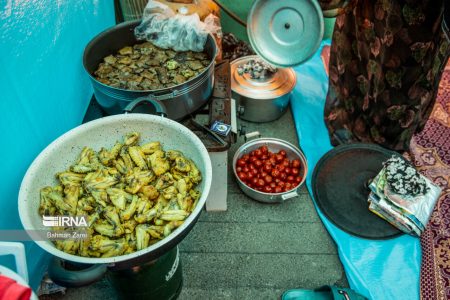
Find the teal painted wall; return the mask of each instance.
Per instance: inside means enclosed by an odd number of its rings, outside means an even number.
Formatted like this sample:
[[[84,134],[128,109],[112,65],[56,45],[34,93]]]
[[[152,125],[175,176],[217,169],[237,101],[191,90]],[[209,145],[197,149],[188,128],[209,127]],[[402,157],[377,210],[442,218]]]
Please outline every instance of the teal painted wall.
[[[82,66],[82,56],[85,46],[93,36],[115,23],[113,5],[113,1],[103,0],[30,0],[24,1],[0,0],[0,65],[2,70],[0,74],[0,110],[2,114],[0,125],[2,136],[0,144],[0,168],[1,172],[0,189],[0,231],[22,229],[17,207],[20,184],[28,167],[37,155],[52,141],[60,135],[81,123],[93,91],[88,77]],[[30,284],[36,289],[46,268],[49,256],[33,242],[25,242]],[[12,259],[8,257],[0,257],[0,264],[12,267]]]

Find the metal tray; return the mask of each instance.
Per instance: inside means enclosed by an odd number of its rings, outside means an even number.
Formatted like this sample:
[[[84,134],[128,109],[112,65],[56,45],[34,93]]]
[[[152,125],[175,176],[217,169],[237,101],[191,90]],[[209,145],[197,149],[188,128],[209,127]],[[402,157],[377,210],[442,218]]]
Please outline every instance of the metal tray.
[[[317,164],[312,175],[312,189],[315,202],[325,216],[335,225],[346,232],[356,236],[368,239],[388,239],[400,236],[402,232],[381,218],[377,216],[368,209],[368,197],[369,193],[368,182],[378,174],[382,167],[382,163],[393,155],[399,154],[376,145],[363,143],[338,146],[324,155]]]

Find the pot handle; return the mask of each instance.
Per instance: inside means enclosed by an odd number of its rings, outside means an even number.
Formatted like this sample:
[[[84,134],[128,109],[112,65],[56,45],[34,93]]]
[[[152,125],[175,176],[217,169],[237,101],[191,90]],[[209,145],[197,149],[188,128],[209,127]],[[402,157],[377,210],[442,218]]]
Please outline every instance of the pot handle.
[[[135,108],[140,105],[144,103],[147,103],[152,105],[155,109],[156,114],[160,115],[162,117],[167,117],[167,110],[165,106],[162,102],[163,101],[157,100],[153,95],[149,95],[144,97],[138,98],[128,104],[123,111],[124,111],[125,114],[130,113],[132,113]]]
[[[75,266],[81,269],[77,270],[68,270],[63,266],[64,260],[54,256],[51,260],[48,269],[48,274],[51,280],[57,284],[64,287],[80,287],[89,285],[99,280],[103,277],[107,270],[107,266],[105,264],[91,265],[86,264],[70,263]]]
[[[259,131],[255,131],[247,133],[245,125],[243,125],[240,127],[239,134],[240,136],[244,136],[244,141],[247,142],[247,140],[251,139],[257,137],[255,138],[260,138],[261,136],[260,132]]]
[[[298,195],[297,191],[294,191],[281,195],[282,200],[284,201],[294,197],[298,196]]]

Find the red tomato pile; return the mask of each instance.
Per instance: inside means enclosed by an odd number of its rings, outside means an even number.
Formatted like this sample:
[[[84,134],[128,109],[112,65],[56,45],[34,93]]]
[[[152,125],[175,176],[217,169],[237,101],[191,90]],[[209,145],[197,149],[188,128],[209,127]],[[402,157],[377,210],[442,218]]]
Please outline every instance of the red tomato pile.
[[[244,154],[237,160],[236,167],[236,172],[241,181],[242,181],[248,186],[256,190],[267,193],[281,193],[291,190],[299,185],[302,180],[300,173],[301,164],[299,159],[290,160],[288,159],[284,150],[280,150],[278,153],[274,153],[268,150],[267,146],[262,146],[257,149],[252,151],[248,154]]]

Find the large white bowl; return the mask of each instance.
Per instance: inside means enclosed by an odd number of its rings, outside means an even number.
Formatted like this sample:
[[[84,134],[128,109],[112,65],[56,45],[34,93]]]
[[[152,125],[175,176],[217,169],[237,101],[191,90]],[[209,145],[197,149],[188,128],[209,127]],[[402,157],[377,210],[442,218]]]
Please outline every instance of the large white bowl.
[[[23,227],[27,230],[48,230],[42,223],[42,218],[38,212],[40,197],[40,188],[47,186],[53,186],[57,184],[55,174],[65,170],[75,162],[84,146],[88,146],[97,151],[103,147],[110,148],[118,141],[122,140],[124,135],[130,132],[141,132],[141,142],[158,141],[162,143],[164,150],[175,149],[183,152],[188,158],[192,159],[202,173],[202,181],[198,187],[201,192],[201,196],[194,210],[181,226],[172,232],[169,236],[147,248],[125,255],[107,258],[95,258],[83,257],[66,253],[57,249],[51,241],[34,241],[41,247],[48,252],[62,259],[80,263],[95,264],[112,264],[144,257],[155,258],[179,243],[191,228],[197,219],[204,205],[210,189],[212,173],[211,162],[206,148],[197,136],[186,127],[174,121],[158,116],[143,114],[127,114],[106,117],[83,124],[69,131],[54,141],[42,151],[30,166],[25,175],[21,184],[18,201],[19,213]]]

